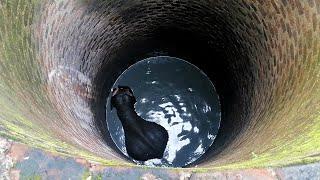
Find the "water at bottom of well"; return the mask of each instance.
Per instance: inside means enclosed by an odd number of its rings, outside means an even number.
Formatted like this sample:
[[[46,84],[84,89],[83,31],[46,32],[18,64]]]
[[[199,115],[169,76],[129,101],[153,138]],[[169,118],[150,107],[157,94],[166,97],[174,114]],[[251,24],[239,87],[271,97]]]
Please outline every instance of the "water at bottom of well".
[[[208,77],[199,69],[195,66],[181,59],[172,57],[162,56],[145,59],[133,65],[120,75],[112,87],[116,87],[119,85],[128,86],[132,89],[137,100],[135,107],[136,113],[146,120],[157,123],[164,127],[168,131],[169,139],[162,159],[153,159],[143,162],[134,161],[138,164],[153,166],[182,167],[192,163],[205,153],[214,141],[219,129],[221,117],[221,111],[219,98],[214,86]],[[106,104],[107,123],[110,134],[117,147],[127,156],[124,133],[121,123],[117,116],[115,109],[111,110],[110,103],[110,94]]]

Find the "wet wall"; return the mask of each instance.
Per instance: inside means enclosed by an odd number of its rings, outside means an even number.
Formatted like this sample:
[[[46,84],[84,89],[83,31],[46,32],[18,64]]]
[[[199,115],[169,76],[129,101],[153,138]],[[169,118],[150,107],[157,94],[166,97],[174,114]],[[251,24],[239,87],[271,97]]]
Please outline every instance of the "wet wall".
[[[220,97],[222,114],[220,130],[214,143],[205,155],[190,167],[205,168],[234,168],[276,166],[320,161],[320,90],[320,63],[319,59],[320,37],[320,2],[316,0],[302,1],[277,0],[267,1],[224,1],[194,0],[178,1],[156,0],[111,1],[93,0],[66,1],[50,0],[45,1],[31,0],[27,1],[11,0],[0,2],[0,134],[33,146],[71,156],[81,157],[108,165],[133,165],[120,154],[111,139],[105,124],[105,105],[106,93],[120,74],[128,67],[134,63],[145,58],[157,56],[173,56],[189,61],[204,71],[213,82]]]

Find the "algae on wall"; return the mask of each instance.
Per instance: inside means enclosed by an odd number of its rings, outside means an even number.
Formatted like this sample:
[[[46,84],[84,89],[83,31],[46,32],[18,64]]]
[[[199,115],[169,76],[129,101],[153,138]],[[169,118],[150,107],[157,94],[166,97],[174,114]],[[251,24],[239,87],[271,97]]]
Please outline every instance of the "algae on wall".
[[[99,161],[106,164],[114,165],[118,163],[95,156],[90,153],[65,142],[51,132],[52,127],[48,126],[48,121],[54,121],[60,118],[47,96],[47,90],[45,77],[41,68],[40,58],[34,34],[37,33],[37,23],[40,19],[42,6],[45,1],[31,0],[1,0],[0,3],[0,99],[0,135],[29,145],[51,151],[68,155],[84,157],[93,160]],[[55,3],[49,1],[45,3]]]
[[[0,134],[32,146],[73,156],[79,156],[110,165],[127,165],[100,137],[90,118],[82,120],[76,118],[80,113],[68,108],[73,102],[82,104],[81,108],[91,116],[90,112],[85,104],[93,99],[93,87],[91,73],[86,71],[87,65],[98,66],[100,62],[93,61],[81,64],[80,59],[100,57],[100,48],[111,44],[116,46],[126,41],[115,41],[116,37],[126,38],[124,30],[133,31],[128,24],[133,26],[142,22],[152,22],[152,18],[130,24],[125,17],[130,6],[142,4],[152,9],[153,1],[130,1],[119,3],[121,1],[84,1],[0,0]],[[320,6],[317,0],[298,2],[284,1],[260,2],[244,0],[235,2],[216,1],[212,4],[212,10],[224,14],[232,29],[237,36],[239,41],[243,40],[243,47],[249,48],[252,63],[257,67],[253,73],[256,80],[251,101],[253,109],[248,109],[250,122],[245,132],[223,153],[213,160],[203,163],[204,168],[235,168],[277,166],[298,163],[306,163],[320,160],[320,27],[320,14],[317,10]],[[106,42],[94,45],[94,39],[110,35]],[[99,6],[113,9],[108,13],[99,15]],[[207,1],[189,1],[195,3],[199,7]],[[79,52],[88,48],[92,48],[85,55]],[[170,4],[166,4],[174,9],[180,7]],[[68,87],[68,83],[81,88]],[[263,31],[264,37],[256,37]],[[82,36],[89,38],[81,41]],[[107,3],[121,4],[116,6]],[[153,16],[142,16],[147,19]],[[242,69],[241,65],[234,69]],[[168,3],[163,0],[158,3]]]

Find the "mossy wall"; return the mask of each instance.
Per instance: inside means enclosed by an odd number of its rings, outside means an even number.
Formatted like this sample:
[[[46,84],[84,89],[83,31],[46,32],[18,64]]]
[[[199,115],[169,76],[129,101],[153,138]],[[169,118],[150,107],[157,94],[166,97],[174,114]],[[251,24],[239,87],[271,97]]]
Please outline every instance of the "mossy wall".
[[[211,151],[199,162],[198,170],[210,168],[219,169],[276,166],[320,161],[320,1],[316,0],[301,1],[285,0],[257,1],[242,0],[236,1],[204,0],[168,1],[164,0],[140,1],[110,1],[94,0],[90,1],[26,0],[0,0],[0,134],[32,146],[71,156],[81,157],[109,165],[131,165],[117,151],[109,138],[98,105],[104,102],[98,98],[121,71],[134,62],[122,57],[133,52],[125,50],[137,42],[146,41],[152,37],[159,28],[170,27],[199,34],[206,39],[209,47],[223,54],[224,59],[214,60],[222,71],[217,74],[215,80],[225,103],[220,139]],[[208,62],[198,60],[200,64],[208,66]],[[216,68],[209,66],[207,72]],[[102,77],[111,81],[101,81]],[[228,81],[223,81],[224,76]]]

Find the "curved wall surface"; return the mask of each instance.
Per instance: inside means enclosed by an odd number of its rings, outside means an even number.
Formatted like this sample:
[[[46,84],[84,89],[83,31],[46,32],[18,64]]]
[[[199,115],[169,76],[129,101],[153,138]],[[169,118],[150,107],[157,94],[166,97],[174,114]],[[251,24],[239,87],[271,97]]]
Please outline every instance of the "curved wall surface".
[[[182,1],[154,0],[77,0],[62,1],[58,0],[0,0],[0,134],[33,146],[67,155],[81,157],[108,165],[133,165],[122,156],[115,147],[106,128],[105,117],[105,99],[114,81],[127,67],[144,58],[160,55],[168,55],[185,59],[202,69],[213,81],[221,98],[222,112],[221,128],[217,138],[210,150],[197,162],[198,168],[233,168],[279,166],[320,161],[320,1],[316,0],[301,1],[287,0],[256,1],[242,0],[235,1],[211,0],[186,0]]]

